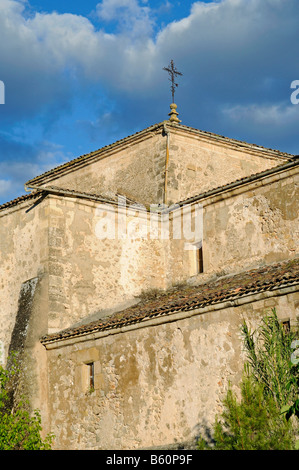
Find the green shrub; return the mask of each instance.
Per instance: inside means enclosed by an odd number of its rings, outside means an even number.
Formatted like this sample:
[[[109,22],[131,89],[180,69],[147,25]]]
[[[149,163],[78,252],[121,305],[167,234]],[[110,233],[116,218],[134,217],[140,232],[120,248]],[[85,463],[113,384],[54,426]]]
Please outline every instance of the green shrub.
[[[264,393],[272,396],[275,401],[280,408],[286,405],[298,397],[298,388],[296,384],[298,376],[298,368],[291,362],[292,346],[293,339],[298,335],[298,331],[291,332],[285,331],[278,319],[277,314],[274,308],[271,314],[264,316],[258,331],[251,333],[245,321],[242,328],[245,348],[247,355],[247,363],[250,365],[253,377],[258,382],[264,385]]]
[[[223,402],[223,411],[220,417],[216,417],[213,432],[213,443],[208,443],[202,439],[198,443],[198,449],[233,450],[291,450],[297,448],[296,435],[298,428],[298,421],[291,419],[296,417],[298,398],[298,365],[291,362],[292,349],[291,345],[298,332],[286,332],[278,320],[276,311],[272,310],[271,314],[265,316],[256,332],[251,333],[246,323],[243,324],[242,330],[247,358],[240,388],[241,396],[239,400],[230,387]]]
[[[0,450],[50,450],[52,445],[53,435],[47,435],[44,441],[41,436],[42,427],[41,426],[41,418],[38,410],[35,410],[32,415],[28,410],[28,402],[24,399],[20,399],[17,404],[13,403],[12,396],[12,384],[15,385],[15,379],[18,373],[17,367],[15,361],[8,370],[0,366]]]
[[[280,410],[272,396],[265,393],[265,389],[263,385],[257,382],[249,375],[243,377],[241,388],[241,398],[239,402],[236,396],[231,389],[228,390],[227,395],[224,401],[224,410],[220,419],[216,419],[214,431],[215,449],[220,450],[290,450],[294,448],[294,435],[291,423],[286,420],[281,414]]]

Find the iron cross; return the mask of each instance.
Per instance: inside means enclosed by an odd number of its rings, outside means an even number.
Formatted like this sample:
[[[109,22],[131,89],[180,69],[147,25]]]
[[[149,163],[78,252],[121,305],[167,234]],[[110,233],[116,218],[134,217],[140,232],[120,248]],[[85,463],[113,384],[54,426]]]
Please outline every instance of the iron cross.
[[[171,88],[172,94],[172,101],[174,104],[174,98],[175,88],[179,86],[177,85],[179,84],[175,83],[175,77],[178,75],[182,76],[183,74],[176,70],[173,60],[171,60],[170,64],[168,67],[164,67],[163,70],[167,71],[171,77],[171,78],[168,79],[172,82]]]

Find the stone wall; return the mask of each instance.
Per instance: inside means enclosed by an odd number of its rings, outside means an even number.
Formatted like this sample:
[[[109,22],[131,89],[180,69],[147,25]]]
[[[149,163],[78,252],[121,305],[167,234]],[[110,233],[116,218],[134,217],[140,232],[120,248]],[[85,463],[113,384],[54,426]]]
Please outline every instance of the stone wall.
[[[47,201],[36,198],[34,199],[29,198],[15,206],[0,211],[0,340],[3,345],[3,356],[0,363],[6,365],[7,358],[16,353],[21,373],[18,382],[18,393],[26,395],[30,400],[32,408],[37,408],[41,411],[46,430],[48,413],[47,408],[47,379],[46,352],[40,343],[40,338],[48,332],[48,216]]]
[[[235,390],[241,379],[244,355],[240,327],[244,318],[252,329],[256,327],[262,315],[276,307],[280,319],[290,319],[293,324],[296,320],[295,304],[299,302],[298,293],[281,296],[275,297],[270,295],[251,297],[242,305],[236,306],[221,304],[184,315],[173,314],[171,318],[154,320],[124,328],[72,339],[46,345],[48,349],[49,379],[49,391],[51,430],[56,436],[55,447],[59,449],[121,449],[154,448],[180,442],[190,441],[199,435],[211,430],[215,414],[221,412],[223,399],[230,379]],[[94,363],[94,388],[90,389],[88,367],[90,362]]]
[[[88,318],[92,318],[101,311],[122,308],[126,302],[132,301],[146,290],[166,287],[165,272],[164,242],[158,239],[149,240],[149,237],[136,239],[126,236],[120,239],[118,230],[120,223],[121,215],[117,206],[103,204],[92,201],[66,197],[50,196],[49,207],[49,332],[60,330]],[[126,226],[134,221],[136,212],[132,210],[132,215],[126,219]],[[109,231],[105,225],[113,221],[114,232]],[[148,217],[145,212],[144,221]]]
[[[167,204],[172,204],[221,186],[253,174],[258,173],[281,164],[287,161],[257,147],[239,144],[216,136],[210,136],[190,130],[182,129],[178,126],[170,129],[167,196]]]
[[[292,258],[298,254],[299,241],[298,220],[298,170],[294,169],[270,176],[259,181],[254,181],[246,186],[229,192],[229,196],[224,194],[203,202],[205,206],[204,213],[204,254],[205,272],[211,272],[218,271],[231,272]]]
[[[22,315],[21,309],[21,295],[24,290],[32,288],[32,295],[34,295],[34,288],[35,282],[30,283],[29,280],[46,279],[47,272],[48,245],[47,240],[48,236],[47,211],[45,202],[35,205],[37,200],[29,200],[9,209],[0,211],[0,289],[1,293],[0,298],[0,339],[5,345],[5,359],[8,353],[12,335],[15,325],[17,314]]]
[[[266,170],[288,161],[287,155],[239,142],[189,128],[162,123],[87,155],[80,157],[61,168],[33,180],[33,184],[41,186],[55,186],[66,189],[109,196],[120,194],[144,204],[166,203],[171,204],[250,175]]]
[[[67,189],[80,191],[108,196],[116,194],[122,194],[140,203],[147,204],[163,202],[164,178],[164,173],[166,154],[166,138],[160,133],[155,136],[155,133],[147,135],[145,139],[137,139],[127,143],[127,145],[116,145],[102,152],[101,158],[94,162],[76,169],[76,167],[72,168],[63,175],[47,183]]]
[[[122,309],[127,302],[134,302],[145,290],[164,289],[187,280],[196,275],[195,264],[196,251],[189,250],[183,235],[181,239],[173,240],[171,232],[169,238],[152,238],[150,230],[145,238],[126,237],[119,239],[119,219],[115,224],[115,236],[101,237],[102,222],[106,220],[109,213],[112,218],[118,213],[119,207],[85,199],[50,195],[28,211],[24,205],[9,211],[2,211],[1,236],[1,266],[2,340],[8,346],[18,308],[18,299],[22,284],[30,279],[43,275],[48,291],[47,318],[49,333],[54,332],[95,316],[101,311],[105,314],[117,309]],[[204,272],[196,277],[201,282],[216,274],[233,272],[294,257],[298,252],[298,215],[296,211],[297,190],[295,170],[289,170],[240,187],[228,192],[197,201],[203,205],[203,256]],[[142,218],[148,225],[150,214],[126,209],[126,228]],[[201,242],[202,236],[194,233],[194,238]]]

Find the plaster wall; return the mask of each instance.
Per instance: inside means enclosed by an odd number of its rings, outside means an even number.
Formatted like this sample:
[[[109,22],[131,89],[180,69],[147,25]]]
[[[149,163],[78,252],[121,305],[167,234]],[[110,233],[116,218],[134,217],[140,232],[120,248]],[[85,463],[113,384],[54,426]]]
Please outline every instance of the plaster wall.
[[[4,345],[4,363],[8,353],[19,307],[20,297],[21,292],[24,288],[26,282],[28,283],[27,288],[35,288],[37,280],[45,279],[47,275],[47,267],[48,247],[47,240],[48,236],[47,213],[46,203],[43,203],[36,207],[33,207],[35,200],[18,205],[17,207],[6,210],[0,211],[0,339]]]
[[[134,142],[125,146],[108,149],[99,160],[78,169],[73,169],[68,173],[58,177],[48,183],[62,188],[109,196],[116,194],[122,194],[140,203],[147,204],[162,202],[163,197],[164,179],[164,171],[166,155],[166,138],[160,134],[151,134],[148,138]]]
[[[299,252],[298,189],[298,169],[293,169],[274,176],[270,176],[260,181],[251,182],[247,186],[234,189],[206,198],[199,199],[190,205],[192,221],[190,225],[194,240],[183,239],[173,240],[166,246],[166,260],[165,267],[169,283],[167,287],[184,282],[203,283],[213,276],[232,273],[297,257]],[[196,250],[190,250],[190,245],[202,241],[203,267],[203,274],[197,271]],[[197,207],[202,208],[202,232],[197,234],[198,227],[193,218],[199,214]]]
[[[198,135],[194,133],[183,132],[178,129],[171,129],[169,141],[169,160],[167,176],[167,200],[169,205],[184,200],[190,197],[221,186],[245,177],[265,170],[276,166],[283,163],[283,159],[271,157],[264,152],[257,150],[250,150],[240,145],[239,148],[229,143],[225,143]]]
[[[45,431],[47,428],[47,379],[46,352],[40,343],[40,338],[48,332],[48,209],[46,199],[36,205],[37,200],[29,200],[19,204],[18,206],[0,211],[0,339],[2,348],[1,365],[6,366],[8,357],[15,353],[21,372],[18,382],[17,393],[26,395],[30,400],[31,407],[40,409]]]
[[[98,339],[94,336],[71,339],[67,342],[48,345],[51,430],[56,436],[55,447],[59,449],[132,449],[154,447],[188,441],[210,429],[216,413],[221,413],[222,400],[226,392],[229,379],[236,391],[241,378],[244,355],[240,330],[241,323],[245,318],[251,328],[255,328],[262,315],[276,307],[280,319],[290,319],[293,324],[298,314],[298,292],[282,296],[251,299],[250,303],[238,306],[222,305],[200,311],[195,315],[179,319],[175,314],[171,321],[149,321],[146,325],[104,333]],[[94,362],[95,380],[94,389],[90,389],[86,368],[89,362]]]
[[[259,183],[252,184],[244,191],[232,191],[228,199],[224,195],[214,199],[211,204],[204,206],[204,235],[203,244],[205,273],[218,272],[233,272],[265,264],[269,264],[298,256],[299,241],[298,204],[298,183],[299,177],[297,169],[283,173],[274,180],[270,177]]]
[[[90,155],[87,160],[83,160],[66,166],[61,174],[46,175],[41,181],[44,186],[55,186],[66,189],[111,197],[118,193],[143,204],[165,203],[169,205],[252,174],[260,172],[285,162],[287,158],[278,157],[255,147],[251,148],[233,143],[228,140],[224,141],[219,138],[201,134],[184,128],[174,127],[166,123],[166,134],[162,125],[151,131],[132,136],[99,151],[100,158],[94,161],[97,151]]]
[[[82,199],[49,195],[44,201],[27,211],[24,205],[4,213],[0,223],[1,239],[1,334],[7,350],[17,314],[19,295],[22,284],[30,279],[43,275],[48,290],[47,310],[48,314],[47,327],[50,333],[93,318],[101,312],[123,308],[127,302],[132,302],[146,291],[154,289],[165,289],[174,284],[185,282],[193,276],[201,282],[217,273],[223,274],[291,258],[298,254],[298,213],[297,209],[298,189],[296,171],[290,171],[283,174],[273,182],[270,177],[258,186],[252,184],[244,191],[231,191],[228,198],[223,195],[201,201],[203,205],[203,245],[204,273],[196,276],[197,272],[194,268],[196,252],[188,250],[184,236],[176,240],[171,239],[151,238],[151,232],[144,238],[127,237],[119,239],[118,227],[119,219],[115,224],[115,237],[101,237],[102,222],[107,218],[109,207],[95,202]],[[126,225],[134,223],[139,212],[127,212]],[[118,208],[110,205],[110,215],[114,216]],[[148,215],[144,214],[143,219],[148,223]],[[201,234],[196,241],[201,241]]]
[[[51,196],[49,202],[49,333],[71,326],[85,319],[93,318],[101,312],[111,309],[124,308],[125,302],[132,301],[144,291],[149,289],[164,288],[166,284],[164,246],[168,241],[157,239],[149,240],[150,234],[144,238],[133,238],[129,236],[119,237],[118,229],[121,224],[122,216],[117,207],[104,205],[90,201],[73,198],[63,198]],[[125,230],[129,229],[129,224],[135,221],[135,211],[132,211],[125,220]],[[147,220],[146,213],[143,220]]]

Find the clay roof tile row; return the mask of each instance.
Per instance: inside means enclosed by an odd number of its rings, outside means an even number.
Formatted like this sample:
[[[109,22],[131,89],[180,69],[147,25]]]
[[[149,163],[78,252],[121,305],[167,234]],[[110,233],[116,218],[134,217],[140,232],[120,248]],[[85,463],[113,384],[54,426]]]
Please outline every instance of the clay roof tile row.
[[[225,276],[198,286],[187,286],[179,288],[173,288],[166,292],[157,294],[155,297],[148,300],[144,300],[135,305],[114,314],[108,317],[83,325],[66,329],[57,333],[44,336],[41,340],[42,344],[61,340],[72,337],[84,335],[97,331],[103,331],[128,325],[160,316],[170,315],[176,312],[193,310],[226,301],[237,299],[246,295],[263,292],[285,286],[289,286],[299,284],[299,257],[295,259],[273,265],[266,266],[229,276]]]

